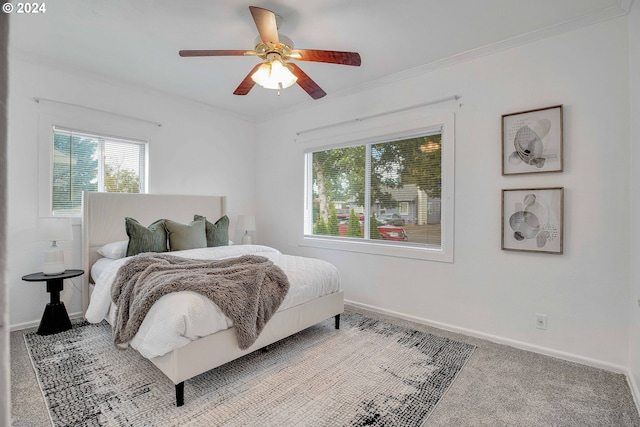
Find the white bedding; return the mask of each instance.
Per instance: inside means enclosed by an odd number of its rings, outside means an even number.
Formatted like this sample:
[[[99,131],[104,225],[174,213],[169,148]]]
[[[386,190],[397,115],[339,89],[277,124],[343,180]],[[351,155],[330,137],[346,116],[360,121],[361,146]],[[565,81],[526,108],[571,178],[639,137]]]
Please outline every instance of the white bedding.
[[[193,292],[178,292],[163,296],[153,305],[136,335],[130,344],[145,357],[150,358],[163,355],[196,339],[231,327],[232,323],[210,299]],[[331,264],[321,260],[283,254],[274,248],[258,245],[235,245],[171,252],[172,255],[195,259],[221,259],[235,257],[247,254],[263,256],[269,258],[287,274],[290,284],[290,289],[279,309],[281,311],[319,297],[340,291],[338,270]],[[111,302],[111,287],[115,280],[119,267],[130,258],[123,258],[109,262],[102,261],[101,272],[97,279],[85,317],[90,323],[97,323],[105,319],[112,321],[115,308]]]
[[[99,258],[91,267],[91,277],[94,283],[96,283],[101,274],[116,260],[108,258]]]

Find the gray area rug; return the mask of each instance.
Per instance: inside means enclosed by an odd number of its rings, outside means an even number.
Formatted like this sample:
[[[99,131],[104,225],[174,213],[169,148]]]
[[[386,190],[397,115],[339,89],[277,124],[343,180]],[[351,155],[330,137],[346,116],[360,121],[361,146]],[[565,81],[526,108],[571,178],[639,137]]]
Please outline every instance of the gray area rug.
[[[110,326],[106,322],[96,325],[76,322],[71,330],[56,335],[40,336],[34,333],[25,334],[25,340],[54,425],[125,426],[420,426],[452,383],[475,347],[464,343],[372,319],[353,313],[344,313],[340,330],[335,330],[333,318],[270,346],[266,352],[258,351],[185,382],[185,406],[175,407],[175,387],[161,372],[134,350],[116,350],[113,345]]]

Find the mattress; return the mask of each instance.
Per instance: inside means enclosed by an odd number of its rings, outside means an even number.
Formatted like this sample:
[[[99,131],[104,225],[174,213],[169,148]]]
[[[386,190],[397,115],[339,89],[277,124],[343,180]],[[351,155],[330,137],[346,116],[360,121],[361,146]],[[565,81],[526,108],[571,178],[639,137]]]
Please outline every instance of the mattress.
[[[176,292],[162,297],[152,307],[130,345],[147,358],[161,356],[194,340],[233,327],[232,323],[212,301],[198,293],[190,292]],[[170,252],[172,255],[201,260],[225,259],[245,255],[259,255],[270,259],[286,273],[290,283],[290,290],[278,310],[279,312],[340,290],[339,274],[334,265],[322,260],[283,254],[274,248],[260,245],[235,245]],[[95,285],[85,317],[90,323],[98,323],[105,319],[111,322],[114,317],[115,307],[111,301],[111,287],[115,281],[119,267],[126,262],[128,257],[116,260],[102,261],[94,277]]]

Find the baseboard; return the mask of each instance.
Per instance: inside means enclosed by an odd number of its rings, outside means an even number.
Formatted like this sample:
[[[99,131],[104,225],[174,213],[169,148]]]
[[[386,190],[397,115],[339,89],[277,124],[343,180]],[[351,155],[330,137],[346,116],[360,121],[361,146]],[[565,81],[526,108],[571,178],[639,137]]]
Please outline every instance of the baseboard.
[[[26,322],[18,324],[12,325],[10,327],[10,331],[12,332],[20,330],[27,329],[39,326],[40,320],[36,320],[34,321]]]
[[[640,390],[633,374],[629,371],[628,371],[626,375],[628,384],[631,390],[632,395],[638,411],[640,414]]]
[[[10,332],[37,327],[39,326],[40,322],[40,320],[35,320],[31,321],[18,324],[12,325],[10,325],[10,329],[9,327]],[[80,318],[84,317],[82,312],[77,312],[75,313],[69,313],[69,318],[73,320],[74,319]]]
[[[470,329],[463,328],[452,325],[394,311],[349,300],[345,300],[345,304],[358,308],[386,315],[452,332],[487,340],[499,344],[507,345],[516,348],[552,357],[618,373],[626,375],[627,379],[632,378],[629,374],[628,368],[626,367],[595,359],[585,357],[571,353],[564,352],[515,340],[493,335]],[[636,393],[636,403],[638,402]]]

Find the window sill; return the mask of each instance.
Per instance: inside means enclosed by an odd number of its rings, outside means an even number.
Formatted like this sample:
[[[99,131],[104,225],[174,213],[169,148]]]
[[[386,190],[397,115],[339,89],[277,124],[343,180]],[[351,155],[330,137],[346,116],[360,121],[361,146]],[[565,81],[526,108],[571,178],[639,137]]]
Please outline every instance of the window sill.
[[[393,257],[424,260],[449,263],[453,263],[453,251],[445,248],[437,249],[433,249],[423,246],[412,246],[405,243],[395,243],[387,242],[383,243],[356,239],[321,237],[309,235],[305,235],[299,244],[300,246],[317,248],[341,251],[362,253]]]

